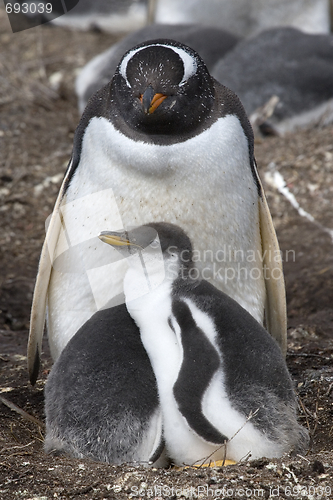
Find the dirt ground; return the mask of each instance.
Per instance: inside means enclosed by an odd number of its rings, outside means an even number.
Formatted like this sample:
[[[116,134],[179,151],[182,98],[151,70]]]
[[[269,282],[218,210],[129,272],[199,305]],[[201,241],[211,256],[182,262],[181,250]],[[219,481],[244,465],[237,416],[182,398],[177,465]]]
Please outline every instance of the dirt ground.
[[[46,340],[43,357],[42,376],[34,388],[29,385],[26,369],[26,347],[30,308],[39,255],[44,235],[44,221],[51,212],[70,154],[74,131],[79,119],[73,85],[78,70],[92,57],[115,41],[115,37],[97,32],[87,33],[72,32],[46,25],[13,35],[2,5],[0,11],[0,283],[0,397],[5,398],[38,420],[40,424],[28,420],[0,402],[0,499],[54,499],[196,498],[289,498],[316,499],[333,497],[333,356],[333,241],[325,228],[333,229],[333,126],[296,133],[284,138],[274,137],[256,139],[256,155],[282,250],[287,290],[289,327],[287,363],[298,390],[300,422],[310,430],[312,446],[304,456],[284,457],[280,460],[259,460],[221,468],[189,469],[183,471],[136,468],[131,466],[114,466],[66,458],[46,456],[43,451],[43,388],[51,363]],[[289,201],[264,179],[275,169],[280,172],[302,208],[313,216],[316,223],[301,217]]]

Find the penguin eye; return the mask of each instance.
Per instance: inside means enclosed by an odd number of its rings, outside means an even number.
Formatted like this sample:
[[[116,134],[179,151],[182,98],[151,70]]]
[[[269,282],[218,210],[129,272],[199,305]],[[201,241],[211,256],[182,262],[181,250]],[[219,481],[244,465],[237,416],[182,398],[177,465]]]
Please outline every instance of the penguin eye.
[[[150,247],[154,249],[159,247],[159,242],[155,239],[150,245]]]

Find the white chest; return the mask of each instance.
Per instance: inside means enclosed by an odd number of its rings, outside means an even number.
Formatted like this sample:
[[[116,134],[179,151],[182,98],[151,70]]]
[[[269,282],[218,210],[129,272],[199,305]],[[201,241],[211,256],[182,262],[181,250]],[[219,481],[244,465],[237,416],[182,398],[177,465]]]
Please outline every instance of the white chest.
[[[101,253],[110,256],[110,249],[97,239],[98,232],[105,230],[117,230],[155,221],[165,221],[179,225],[185,230],[192,241],[196,268],[194,278],[203,278],[212,282],[239,302],[258,320],[262,323],[265,298],[265,290],[262,269],[257,192],[249,164],[248,144],[238,119],[232,115],[220,119],[202,134],[184,142],[170,146],[160,146],[132,141],[120,133],[105,118],[93,118],[89,124],[83,139],[81,159],[63,201],[62,212],[66,238],[59,236],[63,240],[69,240],[70,245],[92,238],[97,240],[84,255],[85,264],[89,261],[83,274],[53,271],[49,291],[49,335],[60,340],[54,349],[55,357],[82,323],[115,295],[121,292],[126,264],[115,263],[106,268],[100,266]],[[71,251],[71,261],[82,260],[81,249]],[[70,302],[65,290],[70,290]]]
[[[200,273],[197,277],[212,280],[217,287],[227,292],[246,307],[258,320],[262,320],[264,296],[258,211],[258,196],[249,163],[248,144],[238,119],[232,115],[218,120],[210,129],[187,141],[169,146],[160,146],[132,141],[120,133],[104,118],[92,118],[84,137],[80,165],[72,181],[67,194],[67,201],[97,192],[99,200],[92,208],[106,207],[108,229],[119,229],[119,217],[124,228],[154,221],[164,221],[178,224],[187,232],[194,246],[196,266]],[[110,196],[107,190],[112,188],[114,209],[110,211]]]
[[[172,317],[171,304],[171,283],[165,280],[158,288],[131,301],[126,300],[127,309],[139,328],[142,342],[148,354],[156,378],[163,421],[163,432],[166,443],[168,454],[177,464],[191,464],[209,455],[214,450],[195,434],[179,411],[173,392],[173,388],[178,376],[183,359],[183,350],[180,336],[170,327],[168,319]],[[137,272],[131,268],[126,274],[124,286],[126,298],[132,292],[133,284],[138,278]]]

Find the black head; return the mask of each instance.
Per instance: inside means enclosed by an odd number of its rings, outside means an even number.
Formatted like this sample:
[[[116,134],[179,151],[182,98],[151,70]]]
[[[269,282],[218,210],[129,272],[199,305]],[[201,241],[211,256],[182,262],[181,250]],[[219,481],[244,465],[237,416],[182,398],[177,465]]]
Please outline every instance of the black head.
[[[167,135],[171,141],[173,136],[178,143],[180,135],[184,140],[193,135],[194,131],[207,127],[211,120],[214,101],[214,82],[200,56],[192,49],[180,43],[169,40],[160,39],[146,42],[135,47],[126,53],[119,64],[111,84],[111,107],[109,119],[124,133],[137,140],[149,141],[158,143],[158,137]]]
[[[179,256],[179,260],[184,264],[192,264],[192,245],[190,240],[186,233],[178,226],[174,224],[163,222],[155,222],[142,226],[136,230],[143,228],[150,228],[156,231],[158,235],[163,255],[167,258],[170,256],[175,255]]]
[[[162,252],[164,260],[177,261],[183,270],[192,268],[192,248],[191,241],[183,230],[179,226],[169,223],[161,222],[157,222],[140,226],[129,230],[121,231],[104,231],[98,236],[103,242],[107,243],[115,248],[126,257],[144,250],[148,250],[151,252]]]

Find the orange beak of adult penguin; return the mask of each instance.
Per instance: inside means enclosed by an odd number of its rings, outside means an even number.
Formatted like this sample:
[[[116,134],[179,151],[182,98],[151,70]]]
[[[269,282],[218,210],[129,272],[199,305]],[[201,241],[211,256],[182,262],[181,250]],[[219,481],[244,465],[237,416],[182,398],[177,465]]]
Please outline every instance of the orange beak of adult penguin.
[[[143,107],[144,113],[148,115],[153,113],[167,97],[167,95],[160,93],[156,93],[151,85],[150,84],[142,95],[141,93],[140,100],[141,102]]]

